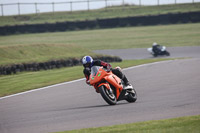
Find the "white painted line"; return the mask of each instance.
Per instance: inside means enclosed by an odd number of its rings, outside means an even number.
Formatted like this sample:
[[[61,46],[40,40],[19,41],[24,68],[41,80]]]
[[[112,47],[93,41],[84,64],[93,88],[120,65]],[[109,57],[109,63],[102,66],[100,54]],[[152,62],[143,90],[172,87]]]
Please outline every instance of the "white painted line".
[[[30,93],[36,91],[44,90],[45,89],[58,86],[67,84],[76,82],[86,79],[84,78],[80,79],[79,79],[71,81],[58,84],[53,85],[40,88],[32,90],[19,93],[11,95],[9,95],[4,97],[0,97],[0,100],[11,97],[20,95]]]
[[[58,84],[53,85],[40,88],[28,91],[15,94],[6,96],[4,97],[0,97],[0,100],[11,97],[20,95],[29,93],[42,90],[49,88],[58,86],[72,83],[84,80],[86,78],[82,78],[80,79],[79,79],[71,81]],[[169,60],[165,61],[156,62],[145,64],[140,65],[127,68],[123,69],[124,71],[132,69],[146,66],[158,64],[163,63],[174,61],[175,60]]]
[[[132,69],[146,66],[158,64],[170,62],[175,60],[166,60],[164,61],[154,62],[152,63],[144,64],[131,67],[130,67],[123,69],[124,71]]]

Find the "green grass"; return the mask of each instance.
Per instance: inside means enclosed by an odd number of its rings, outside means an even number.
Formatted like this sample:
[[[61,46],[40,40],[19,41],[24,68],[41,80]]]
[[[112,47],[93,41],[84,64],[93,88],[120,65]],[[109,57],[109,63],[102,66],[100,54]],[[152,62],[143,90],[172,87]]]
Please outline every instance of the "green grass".
[[[0,76],[0,97],[25,91],[34,89],[46,86],[51,85],[58,83],[69,81],[81,78],[83,78],[83,67],[81,66],[78,66],[74,67],[70,67],[58,69],[42,71],[34,72],[27,72],[19,73],[14,75]],[[145,59],[143,60],[128,60],[118,63],[112,63],[113,68],[117,66],[119,66],[122,68],[124,68],[137,65],[165,60],[170,60],[168,59]]]
[[[196,23],[194,24],[187,24],[165,25],[156,26],[136,27],[118,28],[110,29],[88,30],[81,31],[63,32],[50,33],[34,34],[16,35],[6,36],[0,36],[0,65],[33,61],[41,61],[50,60],[56,58],[67,58],[72,56],[79,57],[90,54],[88,55],[94,54],[91,50],[102,49],[115,49],[142,48],[146,48],[151,46],[153,42],[157,42],[168,47],[181,46],[200,46],[200,38],[199,40],[200,32],[200,23]]]
[[[54,13],[44,13],[36,15],[34,14],[30,15],[12,16],[8,16],[0,17],[0,26],[11,25],[35,24],[40,23],[51,23],[69,21],[92,20],[106,18],[124,17],[131,16],[153,15],[182,12],[200,11],[200,3],[196,3],[194,4],[182,4],[170,5],[150,6],[134,6],[136,5],[130,6],[116,6],[110,7],[105,10],[105,9],[94,10],[90,11],[77,11],[70,13],[72,12],[57,12],[53,14]]]
[[[112,133],[199,133],[200,131],[200,115],[195,115],[197,116],[192,116],[182,117],[170,119],[162,120],[158,120],[142,122],[134,123],[130,124],[118,125],[103,127],[96,128],[92,128],[77,130],[68,131],[62,132],[58,132],[61,133],[107,133],[105,132]]]
[[[16,45],[4,46],[0,46],[0,56],[1,58],[0,65],[5,65],[9,64],[34,62],[42,62],[50,60],[61,59],[65,59],[69,57],[82,57],[87,54],[92,55],[94,55],[95,54],[91,52],[85,48],[81,47],[76,46],[78,45],[58,44],[32,44],[28,45]]]

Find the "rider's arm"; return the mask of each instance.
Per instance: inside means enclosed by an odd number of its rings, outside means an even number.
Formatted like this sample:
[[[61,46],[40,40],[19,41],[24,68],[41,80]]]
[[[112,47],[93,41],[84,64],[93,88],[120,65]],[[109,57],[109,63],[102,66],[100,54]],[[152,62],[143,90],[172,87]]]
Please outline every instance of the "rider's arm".
[[[110,69],[112,67],[111,64],[105,62],[103,61],[97,60],[93,62],[93,66],[103,66],[105,68],[109,68]]]
[[[83,72],[85,76],[86,80],[86,83],[89,84],[89,82],[90,70],[86,68],[84,68]]]

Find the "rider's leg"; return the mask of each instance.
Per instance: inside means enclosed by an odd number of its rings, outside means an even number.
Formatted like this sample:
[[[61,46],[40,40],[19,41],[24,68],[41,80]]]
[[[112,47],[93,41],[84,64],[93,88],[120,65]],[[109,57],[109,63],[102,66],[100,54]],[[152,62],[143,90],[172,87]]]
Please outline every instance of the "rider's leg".
[[[122,79],[124,82],[124,83],[126,86],[130,84],[128,80],[124,74]]]
[[[122,70],[116,69],[112,69],[113,74],[114,74],[124,81],[125,86],[131,85],[130,84],[128,80],[125,75],[120,71]]]

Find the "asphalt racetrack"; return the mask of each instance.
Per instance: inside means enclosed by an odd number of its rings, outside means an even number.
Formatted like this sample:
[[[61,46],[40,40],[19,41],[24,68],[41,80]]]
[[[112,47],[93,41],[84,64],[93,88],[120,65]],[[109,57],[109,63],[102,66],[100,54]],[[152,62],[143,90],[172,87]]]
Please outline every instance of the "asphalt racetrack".
[[[177,49],[177,53],[173,52],[169,49],[172,56],[181,55],[185,57],[194,57],[192,58],[155,63],[124,69],[123,71],[134,86],[138,95],[138,100],[134,103],[128,103],[125,101],[120,101],[116,106],[109,106],[97,92],[91,87],[85,84],[85,79],[81,79],[74,81],[39,89],[38,90],[19,94],[7,97],[0,98],[0,133],[42,133],[62,131],[85,128],[105,126],[128,123],[143,121],[164,119],[185,116],[196,115],[200,115],[200,51],[196,49],[200,47],[184,47],[186,53],[178,53],[183,48]],[[128,55],[126,51],[126,58],[131,58],[132,54]],[[149,58],[152,58],[148,55]]]
[[[125,60],[141,59],[145,59],[154,58],[147,50],[147,48],[134,48],[136,49],[130,48],[132,49],[126,49],[108,50],[96,50],[94,51],[95,53],[111,55],[116,56],[118,56]],[[186,46],[184,47],[167,47],[167,51],[169,51],[171,55],[171,56],[168,57],[164,56],[156,57],[159,58],[189,58],[187,57],[196,58],[200,58],[200,46]]]

